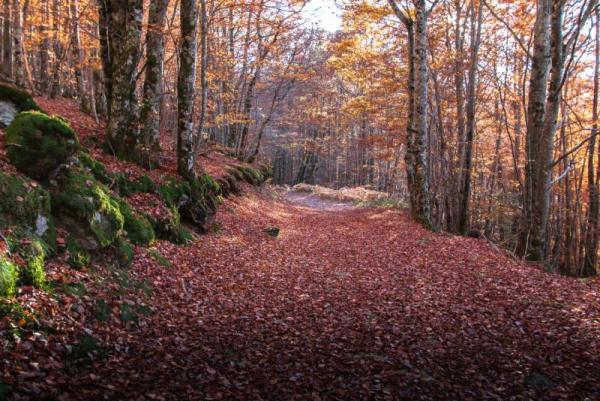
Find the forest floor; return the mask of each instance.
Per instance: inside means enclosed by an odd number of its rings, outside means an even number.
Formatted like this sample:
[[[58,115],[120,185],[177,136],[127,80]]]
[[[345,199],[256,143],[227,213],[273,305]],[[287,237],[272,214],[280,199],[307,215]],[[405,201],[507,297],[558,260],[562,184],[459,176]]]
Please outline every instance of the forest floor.
[[[538,267],[517,262],[486,241],[427,231],[414,222],[402,210],[361,207],[321,198],[306,193],[278,192],[265,185],[260,191],[243,183],[243,195],[223,200],[211,231],[184,247],[160,240],[150,248],[138,247],[132,267],[126,270],[98,264],[89,269],[75,270],[54,261],[46,265],[51,291],[22,288],[17,300],[27,310],[35,311],[36,324],[8,322],[14,341],[0,360],[0,401],[9,385],[14,400],[488,400],[600,400],[600,279],[581,280],[549,274]],[[43,103],[45,109],[65,115],[83,138],[99,136],[103,129],[65,100]],[[203,169],[217,177],[226,162],[217,154],[202,156]],[[93,154],[116,168],[136,173],[136,167],[110,159],[95,148]],[[168,159],[164,169],[152,172],[155,176],[174,174],[174,160]],[[270,237],[265,229],[275,226],[280,228],[279,237]]]
[[[600,392],[600,320],[599,283],[556,276],[512,260],[486,242],[427,231],[399,211],[350,207],[339,210],[330,203],[294,194],[282,198],[265,188],[261,194],[249,189],[245,196],[226,200],[218,213],[219,229],[185,249],[161,242],[159,249],[169,266],[138,256],[132,268],[134,277],[152,282],[152,295],[148,301],[152,313],[131,331],[105,332],[106,356],[74,371],[61,388],[60,399],[261,400],[518,400],[535,399],[598,400]],[[281,227],[278,238],[269,237],[263,230],[269,226]]]

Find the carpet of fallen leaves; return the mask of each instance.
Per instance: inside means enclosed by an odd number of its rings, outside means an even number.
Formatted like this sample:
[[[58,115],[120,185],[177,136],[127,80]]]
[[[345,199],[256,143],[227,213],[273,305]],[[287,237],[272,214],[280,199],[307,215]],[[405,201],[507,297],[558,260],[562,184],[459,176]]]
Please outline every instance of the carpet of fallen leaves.
[[[170,263],[163,266],[141,249],[131,272],[136,279],[149,281],[153,290],[147,301],[152,313],[134,326],[123,326],[114,315],[114,326],[89,331],[102,341],[106,355],[62,378],[59,399],[256,400],[597,400],[600,393],[600,312],[598,280],[584,281],[556,276],[512,260],[484,241],[428,232],[399,211],[356,208],[332,211],[310,208],[250,192],[245,197],[226,200],[218,216],[220,229],[183,248],[162,241],[156,248]],[[282,228],[278,239],[267,236],[263,229],[274,225]]]

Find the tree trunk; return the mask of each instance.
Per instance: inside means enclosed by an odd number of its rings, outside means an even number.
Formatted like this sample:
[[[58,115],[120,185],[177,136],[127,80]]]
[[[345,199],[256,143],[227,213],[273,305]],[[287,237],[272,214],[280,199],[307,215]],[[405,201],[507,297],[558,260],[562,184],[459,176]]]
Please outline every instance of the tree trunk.
[[[79,11],[78,0],[71,0],[70,5],[70,14],[72,22],[71,31],[71,48],[74,59],[74,68],[76,80],[78,96],[81,110],[85,112],[90,112],[90,107],[88,97],[86,90],[83,72],[84,56],[81,44],[80,34]]]
[[[2,70],[7,79],[13,79],[14,72],[13,68],[13,38],[12,25],[13,16],[11,0],[4,0],[3,5],[3,12],[4,16],[3,27],[3,61]]]
[[[53,34],[52,44],[54,57],[54,63],[52,77],[52,81],[49,94],[52,99],[62,93],[61,78],[60,72],[63,55],[62,46],[60,40],[60,13],[61,7],[60,0],[53,0],[52,12],[53,16],[53,22],[52,26]]]
[[[588,152],[588,167],[589,207],[587,219],[585,250],[585,255],[580,275],[586,277],[597,274],[599,231],[600,203],[598,181],[600,178],[600,160],[596,161],[597,167],[594,166],[594,157],[596,155],[596,136],[598,133],[598,121],[599,115],[598,111],[599,91],[600,59],[600,11],[596,10],[595,33],[595,63],[593,83],[593,98],[592,115],[593,123]],[[599,170],[595,172],[595,167]]]
[[[50,12],[48,1],[44,7],[45,7],[43,24],[40,27],[40,33],[42,37],[42,43],[40,49],[40,55],[39,88],[42,93],[47,93],[49,89],[49,70],[50,50],[51,44],[49,32]]]
[[[136,71],[140,56],[140,47],[143,13],[143,0],[129,0],[125,1],[109,0],[104,0],[105,14],[107,18],[109,60],[104,63],[109,66],[111,93],[109,106],[110,112],[107,127],[105,148],[120,158],[140,162],[139,116],[139,110],[136,92]]]
[[[548,207],[548,201],[546,189],[548,174],[542,153],[546,149],[543,145],[544,126],[549,65],[550,61],[550,22],[552,11],[552,0],[539,0],[534,30],[534,45],[530,78],[528,101],[526,154],[527,158],[526,171],[523,237],[519,249],[519,253],[527,256],[532,260],[540,261],[544,259],[546,219]]]
[[[181,0],[180,7],[181,42],[180,53],[180,61],[177,86],[178,92],[178,122],[177,145],[177,161],[178,171],[181,176],[192,179],[196,176],[195,169],[195,163],[193,117],[194,86],[196,75],[196,65],[197,43],[196,33],[197,21],[197,11],[195,0]]]
[[[475,118],[476,106],[477,80],[477,75],[479,48],[481,35],[482,15],[483,5],[479,4],[477,8],[477,17],[475,17],[474,0],[471,0],[471,39],[469,76],[466,112],[466,126],[464,150],[463,167],[461,170],[462,178],[460,181],[459,224],[459,232],[466,236],[469,230],[469,204],[471,188],[472,156],[473,143],[476,126]]]
[[[413,217],[427,227],[431,226],[429,190],[429,183],[427,171],[426,146],[428,131],[428,118],[427,114],[428,98],[428,76],[427,53],[428,46],[427,37],[427,13],[425,0],[417,0],[415,4],[416,8],[416,16],[414,28],[414,67],[415,71],[414,76],[415,80],[414,91],[414,120],[413,127],[409,128],[413,130],[414,138],[412,148],[407,150],[411,155],[413,165],[408,167],[412,176],[411,201]]]
[[[196,138],[195,142],[195,153],[198,152],[203,140],[203,131],[205,123],[208,97],[208,88],[206,76],[207,70],[207,52],[208,22],[206,6],[206,0],[200,0],[200,27],[201,31],[200,36],[200,76],[201,96],[199,118]]]
[[[25,87],[27,83],[26,77],[25,64],[23,25],[23,12],[20,0],[13,0],[13,33],[12,37],[13,41],[14,65],[14,72],[15,84],[19,87]]]
[[[152,168],[160,165],[161,152],[160,137],[160,107],[163,94],[163,73],[165,50],[164,30],[169,0],[159,0],[150,2],[148,22],[148,31],[146,41],[146,57],[145,78],[143,94],[143,104],[141,110],[141,121],[144,146],[143,164],[147,167]]]

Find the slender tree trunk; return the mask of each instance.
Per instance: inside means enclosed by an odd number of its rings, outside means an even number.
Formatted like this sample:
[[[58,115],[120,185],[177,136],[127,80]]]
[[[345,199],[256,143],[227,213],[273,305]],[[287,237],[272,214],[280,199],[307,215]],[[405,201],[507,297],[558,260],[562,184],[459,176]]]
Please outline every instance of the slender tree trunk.
[[[53,22],[52,27],[53,33],[52,44],[54,59],[54,63],[52,77],[52,82],[50,86],[50,97],[54,98],[62,93],[61,73],[60,73],[63,55],[63,51],[60,39],[60,32],[61,26],[60,22],[61,6],[60,0],[53,0],[52,6]],[[103,1],[105,0],[98,0]]]
[[[15,84],[19,87],[25,87],[27,84],[25,64],[23,25],[23,12],[20,0],[13,0],[13,37],[14,69]]]
[[[481,34],[482,16],[483,5],[479,4],[477,8],[477,17],[475,17],[475,7],[474,0],[471,0],[471,39],[469,77],[466,111],[466,119],[465,146],[461,181],[459,211],[459,232],[466,236],[469,230],[469,204],[471,189],[472,157],[473,142],[476,128],[475,115],[476,110],[477,76],[479,50]]]
[[[163,93],[163,74],[165,50],[164,30],[168,8],[169,0],[159,0],[150,2],[148,22],[148,31],[146,41],[146,55],[145,78],[143,94],[143,104],[141,110],[142,135],[144,144],[144,157],[143,164],[150,168],[157,167],[160,163],[161,156],[160,133],[160,109]]]
[[[181,176],[192,179],[196,176],[195,169],[195,163],[193,117],[194,86],[196,74],[197,38],[196,39],[197,21],[197,11],[195,0],[181,0],[180,7],[181,44],[180,51],[180,61],[177,86],[178,90],[178,123],[177,146],[177,161],[178,171]]]
[[[39,83],[39,88],[42,93],[47,93],[50,86],[49,83],[49,66],[51,42],[49,33],[50,13],[49,2],[46,1],[43,22],[40,27],[40,33],[42,37],[42,41],[40,49],[40,54],[39,56],[40,60]]]
[[[78,96],[81,110],[85,112],[90,112],[90,108],[88,96],[86,91],[83,70],[84,72],[84,58],[83,49],[81,45],[80,33],[79,10],[78,0],[71,0],[70,5],[70,14],[72,22],[71,31],[71,48],[74,59],[74,68],[76,80]]]
[[[586,277],[597,274],[599,231],[600,203],[598,182],[600,178],[600,157],[594,166],[594,156],[596,156],[596,136],[598,133],[598,122],[599,114],[598,110],[599,94],[600,54],[600,11],[596,10],[595,33],[595,63],[593,83],[593,99],[592,114],[593,124],[591,133],[592,137],[589,143],[588,154],[588,167],[589,207],[587,219],[585,250],[585,255],[580,275]]]
[[[14,73],[13,60],[13,36],[12,25],[13,16],[11,0],[4,0],[3,5],[3,13],[4,17],[3,26],[3,61],[2,70],[7,79],[13,79]]]
[[[201,89],[199,118],[195,146],[195,152],[198,152],[203,140],[203,131],[205,123],[208,97],[208,88],[206,75],[207,71],[208,51],[207,45],[208,29],[208,20],[206,6],[206,0],[200,0],[200,30],[201,28],[200,37],[200,83]]]

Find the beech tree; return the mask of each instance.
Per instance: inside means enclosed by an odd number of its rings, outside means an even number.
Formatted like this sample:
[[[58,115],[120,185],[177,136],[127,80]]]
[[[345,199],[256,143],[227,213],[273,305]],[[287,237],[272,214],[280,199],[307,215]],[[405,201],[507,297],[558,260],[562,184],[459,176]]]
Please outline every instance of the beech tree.
[[[101,40],[102,52],[108,108],[108,120],[106,132],[106,148],[121,158],[135,160],[139,160],[140,154],[139,107],[136,92],[136,72],[140,57],[140,44],[142,31],[143,5],[143,0],[128,0],[124,1],[108,0],[100,1]]]
[[[197,42],[196,32],[197,26],[197,8],[195,0],[181,0],[180,8],[181,42],[179,54],[179,69],[177,83],[177,116],[178,120],[177,129],[177,167],[179,174],[187,178],[195,178],[195,168],[194,129],[193,112],[196,72]]]
[[[168,0],[151,1],[149,6],[148,27],[146,41],[146,52],[145,75],[141,113],[141,118],[144,153],[143,163],[151,168],[160,164],[161,149],[160,140],[160,107],[163,94],[163,77],[165,49],[164,31],[169,2]]]

